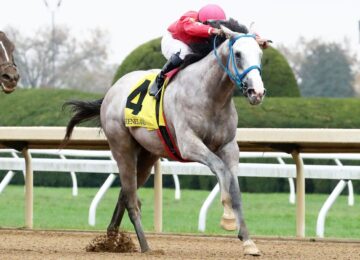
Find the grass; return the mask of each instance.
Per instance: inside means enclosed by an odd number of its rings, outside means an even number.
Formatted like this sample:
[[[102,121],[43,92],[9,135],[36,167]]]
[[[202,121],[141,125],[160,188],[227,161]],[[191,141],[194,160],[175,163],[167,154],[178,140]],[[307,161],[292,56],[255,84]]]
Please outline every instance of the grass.
[[[88,224],[88,211],[90,203],[98,189],[93,188],[80,188],[78,197],[72,197],[70,188],[56,188],[34,187],[34,229],[70,229],[93,230],[105,230],[110,220],[119,190],[111,187],[97,208],[96,226],[91,228]],[[261,194],[245,193],[243,195],[244,209],[248,227],[252,235],[287,236],[295,236],[295,205],[288,204],[288,194]],[[163,204],[163,226],[164,232],[188,233],[198,233],[197,228],[199,210],[208,193],[208,191],[183,190],[179,201],[174,201],[174,191],[170,189],[165,189]],[[330,211],[326,220],[325,237],[352,238],[360,239],[360,213],[359,204],[360,198],[358,194],[355,198],[355,206],[351,207],[347,206],[347,196],[340,196]],[[24,188],[20,186],[8,186],[0,196],[0,227],[22,227],[24,223]],[[328,195],[317,195],[311,194],[306,196],[306,236],[311,237],[315,236],[315,229],[317,214]],[[153,231],[153,221],[154,193],[152,189],[141,189],[138,194],[142,202],[142,221],[145,231]],[[219,227],[219,223],[222,212],[222,208],[218,197],[209,210],[205,234],[236,234],[233,232],[226,232]],[[134,231],[126,214],[122,226],[124,230]]]

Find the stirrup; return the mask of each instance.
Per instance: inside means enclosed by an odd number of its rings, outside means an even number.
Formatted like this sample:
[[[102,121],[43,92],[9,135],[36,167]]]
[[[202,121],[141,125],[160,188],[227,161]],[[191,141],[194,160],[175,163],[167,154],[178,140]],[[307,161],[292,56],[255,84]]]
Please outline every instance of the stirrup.
[[[155,92],[154,98],[158,101],[160,98],[161,94],[162,86],[159,88],[158,89],[156,93]]]
[[[156,94],[157,94],[159,90],[157,89],[159,89],[157,83],[155,82],[150,86],[149,95],[152,96],[156,96]]]
[[[149,94],[151,96],[156,96],[159,92],[159,88],[160,90],[164,82],[164,79],[160,78],[163,77],[160,72],[156,77],[154,81],[150,87]]]

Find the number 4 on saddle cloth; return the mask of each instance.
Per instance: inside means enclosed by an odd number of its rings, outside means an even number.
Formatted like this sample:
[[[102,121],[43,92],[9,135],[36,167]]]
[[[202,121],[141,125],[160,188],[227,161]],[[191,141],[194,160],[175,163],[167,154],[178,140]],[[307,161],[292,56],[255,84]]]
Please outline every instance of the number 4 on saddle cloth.
[[[149,95],[149,88],[155,79],[156,79],[157,73],[150,73],[137,82],[132,88],[127,100],[125,110],[125,127],[143,127],[149,130],[156,130],[160,139],[170,158],[180,161],[186,161],[181,156],[166,125],[166,121],[163,110],[163,99],[166,87],[171,79],[178,71],[178,68],[168,73],[161,90],[160,99],[156,99],[152,96]]]

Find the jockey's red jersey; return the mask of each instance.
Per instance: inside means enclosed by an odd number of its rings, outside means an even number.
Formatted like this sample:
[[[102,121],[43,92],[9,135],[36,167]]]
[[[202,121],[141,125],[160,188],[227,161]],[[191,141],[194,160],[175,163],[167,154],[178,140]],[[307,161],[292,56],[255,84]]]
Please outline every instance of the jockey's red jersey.
[[[181,41],[187,44],[194,42],[200,42],[209,37],[214,29],[214,28],[208,25],[202,24],[204,23],[199,22],[198,17],[198,12],[194,11],[190,11],[182,15],[180,19],[175,22],[168,27],[168,31],[172,34],[173,38]]]

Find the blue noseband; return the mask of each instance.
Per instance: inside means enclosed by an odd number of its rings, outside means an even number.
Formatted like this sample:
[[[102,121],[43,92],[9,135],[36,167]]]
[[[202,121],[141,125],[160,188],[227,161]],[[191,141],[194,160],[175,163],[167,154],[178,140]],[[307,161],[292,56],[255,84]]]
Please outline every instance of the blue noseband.
[[[216,40],[217,36],[215,36],[213,44],[214,51],[214,55],[215,55],[219,64],[233,81],[234,81],[236,85],[240,90],[244,91],[244,79],[249,72],[255,69],[259,70],[259,71],[261,75],[261,68],[259,65],[255,65],[251,66],[246,69],[241,73],[239,72],[237,67],[236,64],[236,60],[233,49],[233,45],[238,39],[243,38],[252,38],[256,39],[254,34],[243,34],[236,37],[230,39],[229,42],[228,46],[230,51],[230,53],[228,57],[226,66],[225,67],[218,55],[216,45]],[[234,70],[234,75],[229,69],[230,62],[232,63]]]

